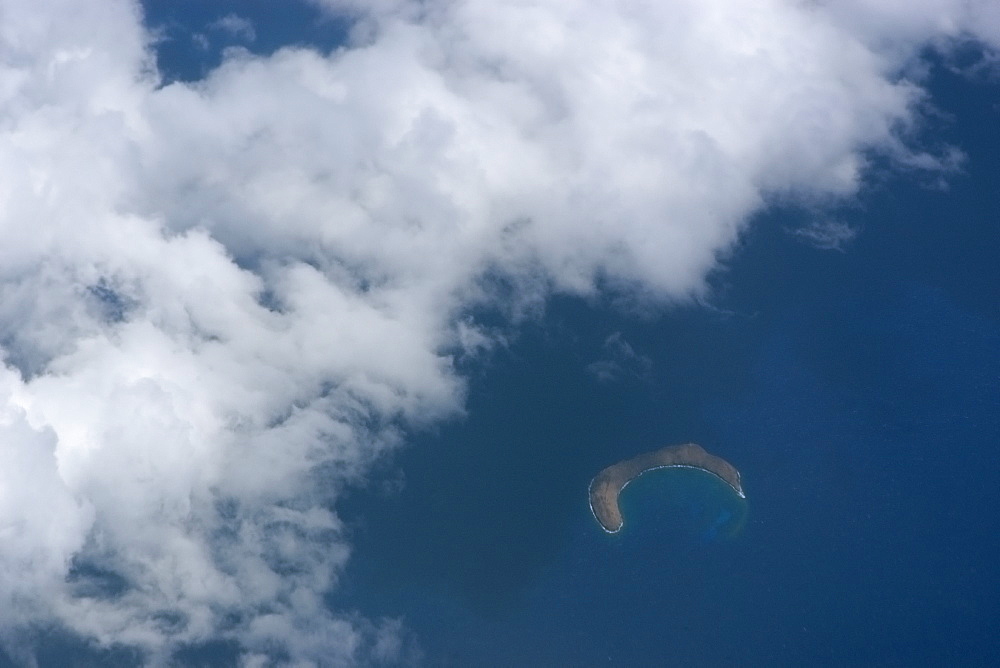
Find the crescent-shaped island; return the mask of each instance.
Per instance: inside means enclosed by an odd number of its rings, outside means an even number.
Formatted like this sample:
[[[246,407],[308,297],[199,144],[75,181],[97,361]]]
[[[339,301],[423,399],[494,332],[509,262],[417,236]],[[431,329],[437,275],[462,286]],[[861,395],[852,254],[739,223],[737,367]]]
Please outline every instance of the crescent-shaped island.
[[[618,502],[619,493],[631,481],[646,472],[662,468],[679,467],[700,469],[716,476],[729,485],[740,498],[745,498],[741,483],[739,471],[727,461],[709,453],[697,444],[689,443],[684,445],[670,446],[625,460],[605,468],[591,481],[589,489],[590,507],[595,518],[607,533],[616,533],[622,528],[623,519]]]

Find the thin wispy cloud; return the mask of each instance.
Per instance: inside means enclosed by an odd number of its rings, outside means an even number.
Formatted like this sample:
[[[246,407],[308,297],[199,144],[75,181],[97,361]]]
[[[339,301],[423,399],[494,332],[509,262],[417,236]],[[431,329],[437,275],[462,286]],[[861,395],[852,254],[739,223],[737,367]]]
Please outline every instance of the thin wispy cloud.
[[[351,45],[328,54],[293,46],[263,58],[236,51],[200,82],[162,84],[139,5],[123,0],[4,0],[0,14],[0,402],[0,573],[0,636],[10,642],[53,624],[101,644],[134,645],[156,662],[183,645],[221,638],[238,643],[247,666],[274,660],[321,665],[394,660],[399,623],[328,609],[323,594],[336,587],[351,548],[335,509],[343,488],[363,481],[372,463],[404,444],[407,432],[462,412],[465,386],[453,359],[489,349],[490,332],[469,315],[495,296],[490,280],[505,279],[512,301],[553,294],[595,294],[604,279],[673,301],[705,294],[704,278],[769,195],[851,197],[862,181],[871,151],[934,169],[941,160],[904,139],[927,94],[906,68],[929,44],[946,50],[952,37],[1000,42],[994,3],[805,3],[777,0],[652,3],[588,2],[326,2],[326,11],[356,20]],[[252,41],[255,27],[234,16],[218,27]]]
[[[209,25],[210,28],[224,32],[235,38],[243,40],[247,42],[253,42],[256,38],[256,30],[252,21],[246,18],[233,13],[230,13],[216,20]]]
[[[844,251],[846,246],[854,240],[858,233],[857,229],[844,222],[835,220],[817,220],[789,232],[803,242],[822,250],[829,250]]]
[[[616,381],[629,377],[644,379],[648,377],[651,372],[653,364],[650,358],[635,351],[632,345],[628,343],[620,332],[614,332],[605,341],[603,347],[604,356],[587,366],[587,370],[599,381],[607,383]]]

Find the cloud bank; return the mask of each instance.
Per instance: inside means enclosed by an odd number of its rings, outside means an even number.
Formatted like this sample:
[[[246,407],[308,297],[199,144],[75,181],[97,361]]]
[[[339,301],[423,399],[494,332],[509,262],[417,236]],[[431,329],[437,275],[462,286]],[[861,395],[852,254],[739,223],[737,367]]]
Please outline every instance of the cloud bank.
[[[362,482],[369,465],[403,443],[406,431],[462,411],[463,383],[453,363],[480,350],[490,338],[468,314],[483,304],[509,314],[554,292],[635,291],[662,303],[696,297],[751,215],[773,197],[819,200],[849,196],[859,187],[871,152],[932,169],[938,160],[908,143],[926,101],[916,64],[921,50],[973,39],[995,49],[1000,41],[1000,16],[993,2],[812,2],[757,0],[433,2],[325,0],[324,11],[353,17],[352,42],[331,54],[291,47],[264,58],[236,49],[202,81],[162,86],[139,6],[123,0],[1,0],[0,13],[0,573],[0,634],[12,652],[37,629],[55,625],[99,643],[134,645],[154,664],[183,646],[221,637],[238,643],[245,664],[391,662],[398,659],[397,625],[328,609],[324,602],[351,550],[334,508],[344,486]]]

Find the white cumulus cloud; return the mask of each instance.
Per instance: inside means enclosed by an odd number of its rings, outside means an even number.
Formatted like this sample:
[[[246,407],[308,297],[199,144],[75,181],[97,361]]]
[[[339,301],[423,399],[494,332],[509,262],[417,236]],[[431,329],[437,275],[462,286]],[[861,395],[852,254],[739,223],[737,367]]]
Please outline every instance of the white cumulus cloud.
[[[1000,42],[1000,21],[991,2],[838,3],[756,0],[432,2],[328,0],[325,10],[355,17],[352,43],[331,53],[289,47],[265,58],[235,51],[202,81],[161,86],[139,6],[124,0],[0,0],[0,474],[0,637],[17,638],[37,624],[56,624],[101,644],[134,644],[156,662],[184,644],[222,637],[238,642],[249,666],[277,659],[306,664],[393,661],[399,652],[397,621],[368,621],[323,605],[351,551],[334,508],[341,489],[362,480],[370,464],[404,442],[406,431],[462,411],[463,385],[452,360],[489,348],[489,335],[468,318],[470,307],[487,303],[506,311],[555,291],[586,295],[600,283],[670,301],[698,295],[709,272],[769,197],[847,197],[859,187],[870,151],[933,168],[935,159],[905,143],[925,97],[912,67],[922,47],[962,39]]]

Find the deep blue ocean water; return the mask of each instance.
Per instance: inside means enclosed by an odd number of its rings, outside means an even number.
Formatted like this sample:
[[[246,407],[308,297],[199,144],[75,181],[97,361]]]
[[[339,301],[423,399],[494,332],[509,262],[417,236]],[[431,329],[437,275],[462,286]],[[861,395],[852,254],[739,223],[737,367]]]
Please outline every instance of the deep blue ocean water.
[[[1000,654],[1000,599],[996,575],[1000,502],[1000,130],[998,86],[936,69],[932,98],[946,114],[933,122],[933,136],[962,147],[969,159],[944,191],[919,174],[880,175],[853,205],[832,214],[860,231],[842,252],[812,248],[789,232],[808,221],[810,212],[777,204],[760,216],[713,282],[710,303],[639,317],[605,303],[555,298],[541,321],[525,324],[515,342],[472,373],[467,417],[422,434],[379,474],[404,483],[400,491],[358,490],[339,507],[351,527],[356,553],[330,605],[404,620],[426,666],[992,665]],[[740,468],[747,497],[745,526],[730,540],[704,535],[660,505],[656,478],[639,481],[626,492],[627,528],[615,536],[603,533],[587,507],[587,486],[593,474],[612,462],[665,444],[696,441]],[[237,9],[267,25],[268,3],[219,2],[203,17],[204,3],[147,1],[152,20],[181,35]],[[198,78],[217,61],[229,38],[215,34],[212,49],[202,54],[177,38],[159,47],[167,80]],[[311,41],[335,40],[303,3],[298,15],[284,7],[249,48],[266,53],[287,40],[280,31],[317,30]],[[125,665],[129,654],[97,654],[71,639],[54,639],[39,658],[42,665]],[[650,361],[608,383],[599,381],[587,366],[608,356],[606,341],[615,334]],[[210,647],[189,660],[226,666],[232,651]]]
[[[790,232],[808,221],[809,211],[776,205],[758,219],[714,283],[711,302],[640,319],[604,304],[556,298],[542,321],[527,325],[512,348],[499,354],[473,380],[467,418],[422,436],[394,462],[406,485],[398,495],[360,494],[341,507],[355,527],[356,553],[337,602],[373,615],[402,616],[419,643],[429,666],[989,665],[1000,656],[1000,600],[996,574],[1000,455],[1000,138],[997,87],[939,70],[933,82],[934,100],[952,120],[933,130],[968,153],[965,165],[944,190],[919,175],[896,173],[870,185],[855,204],[832,214],[860,232],[842,251],[814,249]],[[587,484],[603,466],[645,450],[695,440],[740,468],[748,498],[746,525],[733,541],[713,541],[688,530],[672,531],[671,514],[648,509],[648,521],[612,537],[601,531],[587,508]],[[616,332],[651,364],[610,382],[599,382],[586,367],[606,355],[605,340]]]

